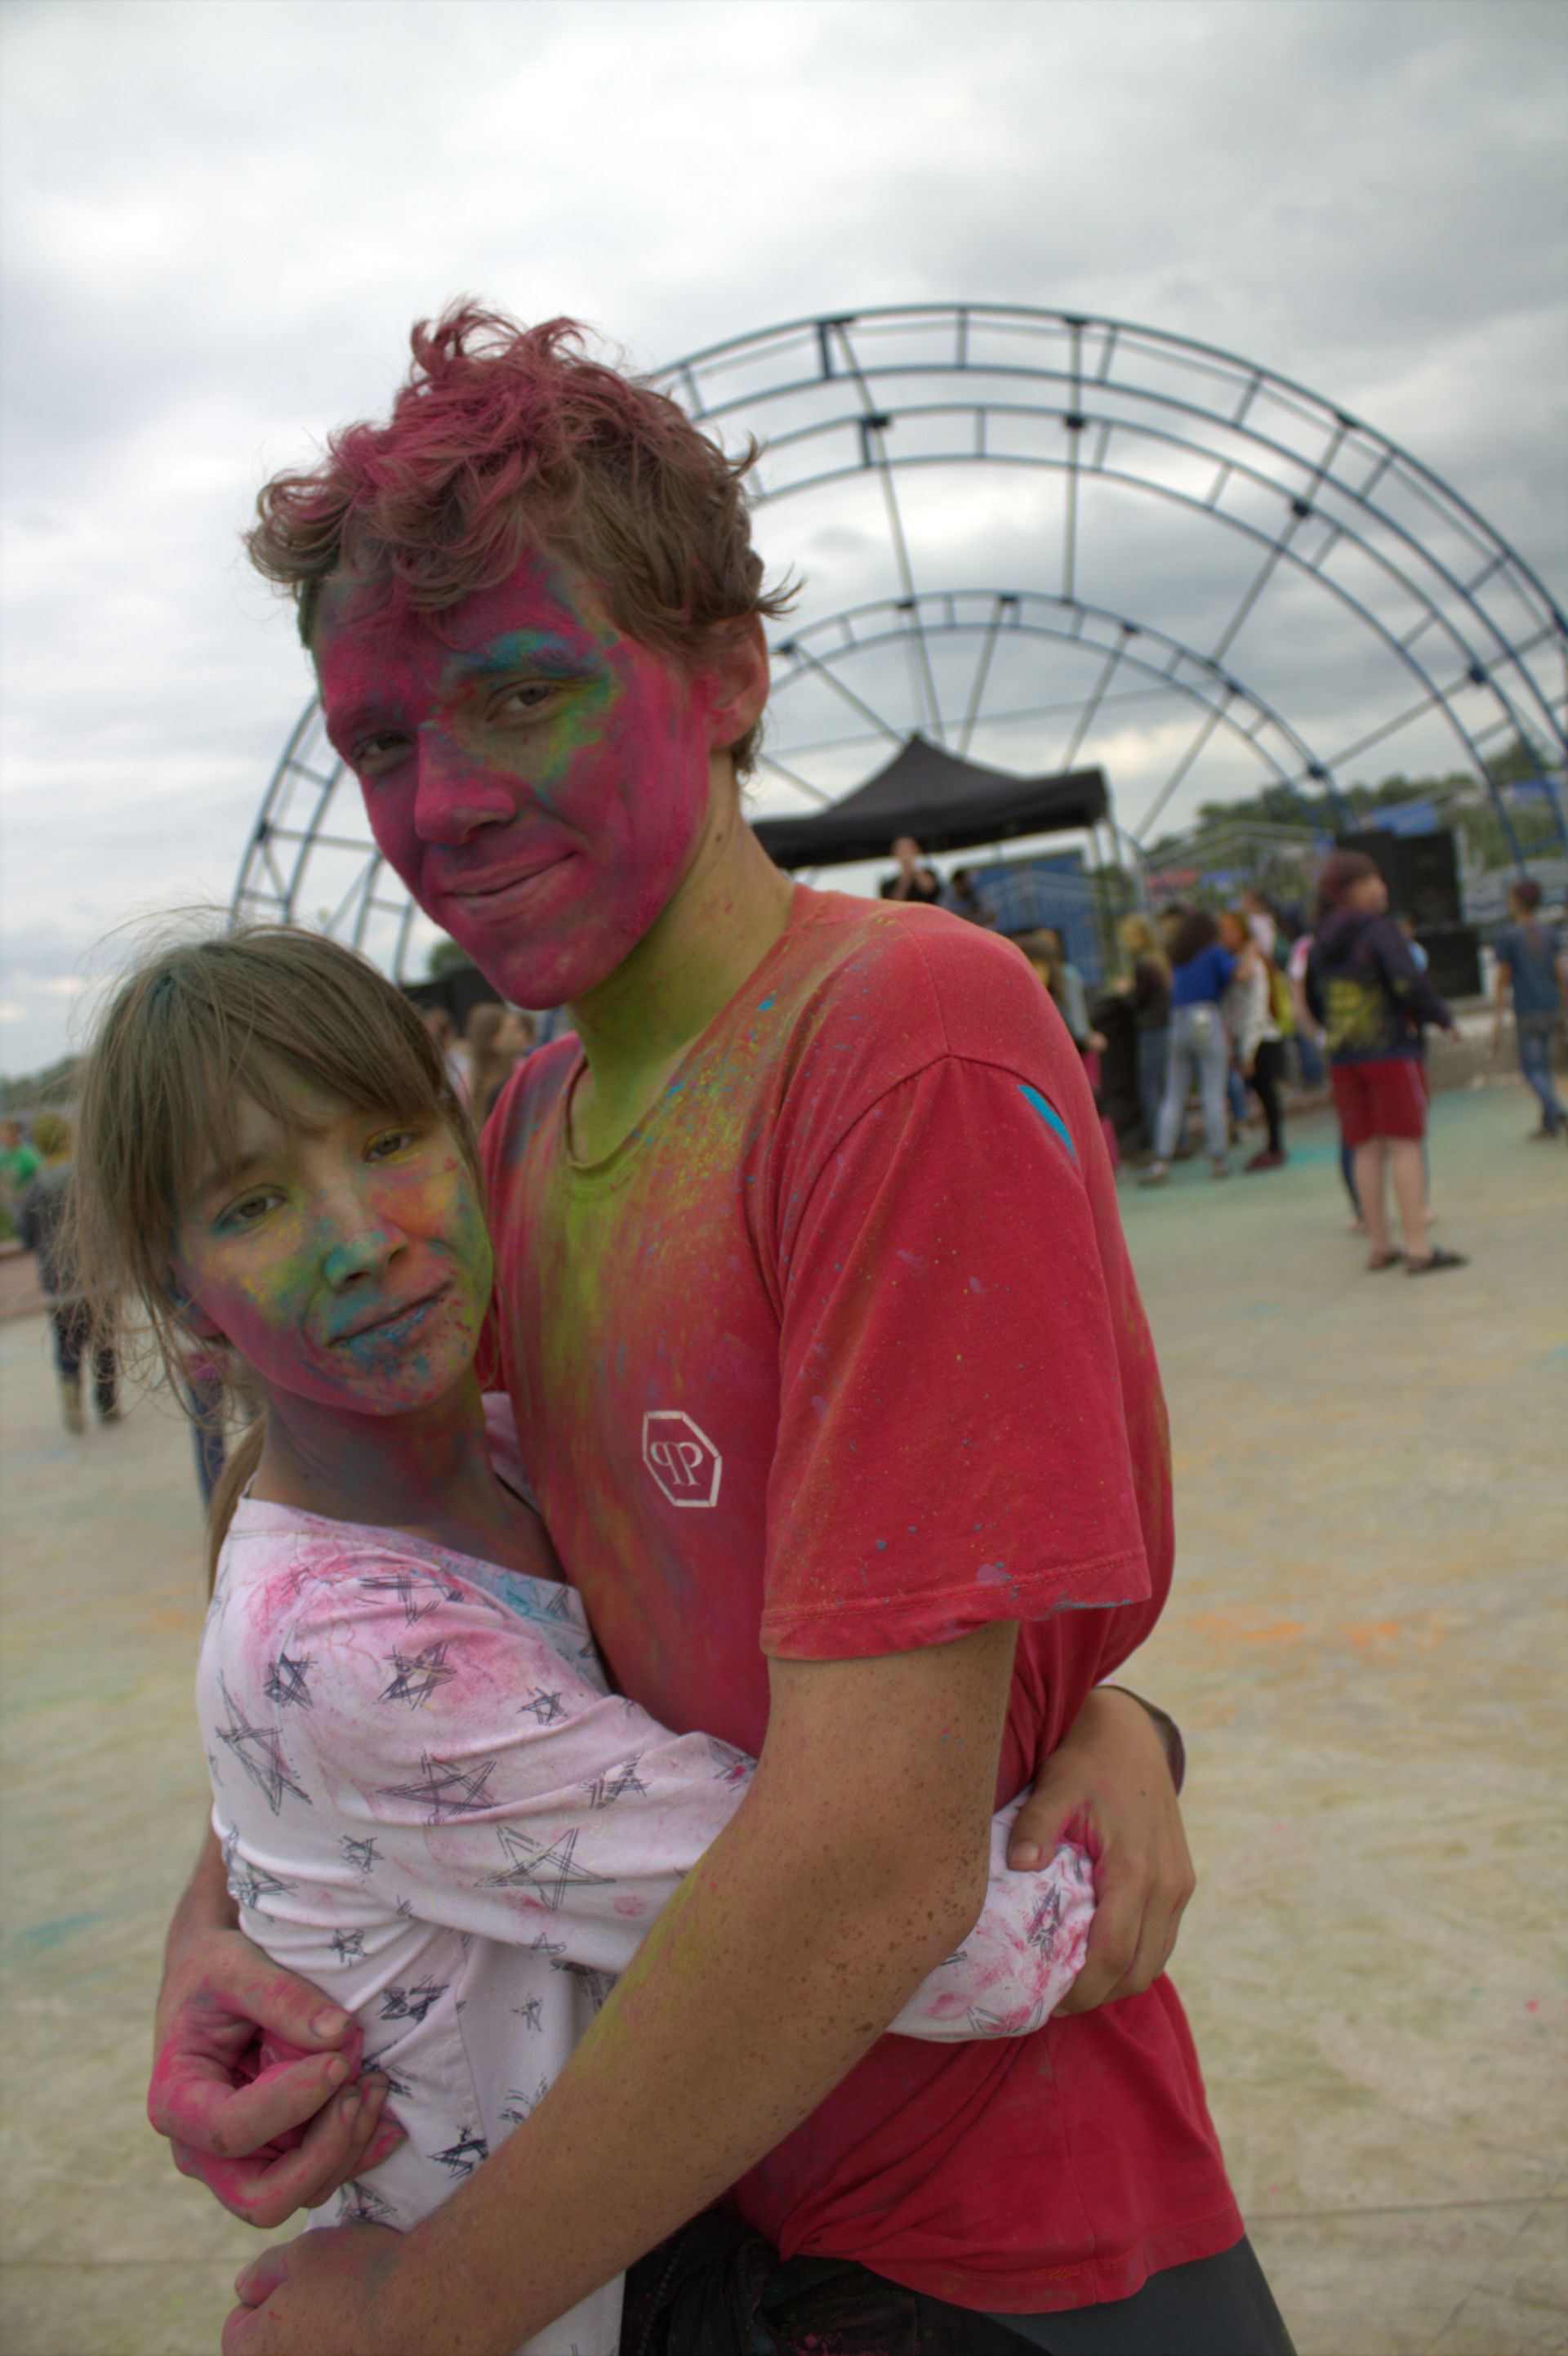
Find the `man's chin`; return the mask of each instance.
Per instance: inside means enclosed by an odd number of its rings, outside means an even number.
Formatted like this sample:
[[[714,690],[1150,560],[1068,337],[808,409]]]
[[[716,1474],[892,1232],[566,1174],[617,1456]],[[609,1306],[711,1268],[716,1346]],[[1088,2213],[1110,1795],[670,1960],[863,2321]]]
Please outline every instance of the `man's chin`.
[[[509,1004],[535,1011],[555,1008],[582,998],[615,970],[626,952],[589,954],[580,943],[541,943],[524,945],[478,934],[470,926],[467,939],[454,930],[453,937],[487,980]]]

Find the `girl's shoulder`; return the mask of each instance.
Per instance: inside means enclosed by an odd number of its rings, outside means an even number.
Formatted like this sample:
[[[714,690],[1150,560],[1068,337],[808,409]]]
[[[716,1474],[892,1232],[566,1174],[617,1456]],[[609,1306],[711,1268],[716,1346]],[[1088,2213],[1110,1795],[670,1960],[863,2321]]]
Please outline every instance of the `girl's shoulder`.
[[[307,1618],[319,1625],[400,1616],[411,1632],[438,1612],[450,1629],[453,1612],[501,1626],[522,1624],[596,1684],[603,1676],[581,1602],[571,1588],[452,1550],[399,1529],[344,1522],[251,1497],[240,1498],[219,1558],[213,1599],[214,1616],[223,1620],[237,1604],[253,1634]]]

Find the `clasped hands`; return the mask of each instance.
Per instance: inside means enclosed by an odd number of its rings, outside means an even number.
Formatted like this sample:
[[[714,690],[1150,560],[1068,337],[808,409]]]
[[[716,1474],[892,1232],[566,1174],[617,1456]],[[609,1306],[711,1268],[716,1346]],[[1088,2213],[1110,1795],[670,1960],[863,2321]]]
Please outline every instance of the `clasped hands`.
[[[231,2212],[268,2231],[302,2207],[315,2208],[389,2156],[403,2132],[385,2105],[386,2080],[362,2072],[358,2027],[312,1987],[278,1968],[230,1925],[194,1927],[171,1957],[159,2008],[149,2115],[183,2173],[198,2178]],[[1084,1965],[1058,2014],[1081,2013],[1147,1990],[1165,1969],[1196,1882],[1164,1740],[1150,1712],[1131,1694],[1103,1687],[1093,1691],[1069,1733],[1044,1762],[1014,1828],[1008,1861],[1019,1871],[1040,1867],[1063,1837],[1080,1841],[1095,1862],[1096,1908]],[[236,2279],[240,2301],[224,2330],[223,2356],[394,2356],[388,2276],[413,2238],[357,2225],[315,2232],[262,2254]]]

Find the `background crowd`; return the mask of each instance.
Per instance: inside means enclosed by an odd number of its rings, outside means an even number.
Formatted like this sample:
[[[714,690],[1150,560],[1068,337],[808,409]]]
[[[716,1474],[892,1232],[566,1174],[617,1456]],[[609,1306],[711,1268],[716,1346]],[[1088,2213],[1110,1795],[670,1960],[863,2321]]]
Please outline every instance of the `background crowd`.
[[[1370,1269],[1401,1268],[1413,1276],[1464,1267],[1465,1256],[1433,1242],[1426,1144],[1428,1033],[1461,1036],[1451,1009],[1433,985],[1410,917],[1391,908],[1383,875],[1367,853],[1339,849],[1322,863],[1311,909],[1285,907],[1258,889],[1243,889],[1232,907],[1171,903],[1152,915],[1126,914],[1116,927],[1121,972],[1093,1000],[1057,929],[1039,926],[1012,936],[1051,997],[1084,1059],[1114,1163],[1140,1162],[1143,1185],[1166,1183],[1173,1162],[1191,1157],[1199,1134],[1212,1179],[1229,1178],[1254,1107],[1263,1139],[1239,1165],[1248,1175],[1277,1171],[1286,1163],[1285,1107],[1330,1092],[1340,1130],[1340,1165],[1354,1231],[1368,1237]],[[1509,925],[1496,940],[1491,1052],[1499,1053],[1511,1011],[1520,1069],[1541,1107],[1534,1141],[1568,1142],[1568,1118],[1552,1068],[1568,1001],[1568,964],[1563,924],[1543,918],[1540,883],[1521,877],[1511,892]],[[907,835],[891,845],[896,867],[880,886],[884,900],[944,907],[974,923],[996,926],[969,867],[957,868],[945,883]],[[1401,1239],[1394,1244],[1386,1200],[1392,1184]]]
[[[1152,914],[1125,914],[1115,929],[1120,969],[1104,990],[1092,990],[1058,927],[1034,926],[1010,935],[1052,1000],[1084,1061],[1115,1167],[1137,1167],[1141,1185],[1165,1184],[1175,1163],[1204,1155],[1212,1179],[1279,1171],[1287,1162],[1286,1110],[1317,1106],[1329,1090],[1340,1129],[1339,1162],[1352,1232],[1367,1237],[1369,1268],[1419,1274],[1464,1267],[1464,1256],[1433,1241],[1426,1131],[1426,1038],[1433,1029],[1458,1038],[1453,1012],[1427,979],[1424,954],[1367,855],[1339,850],[1324,862],[1310,910],[1283,905],[1260,890],[1243,889],[1230,908],[1173,903]],[[0,1121],[0,1204],[24,1249],[33,1254],[51,1323],[62,1422],[71,1435],[118,1419],[120,1371],[111,1350],[92,1348],[71,1252],[68,1215],[73,1137],[68,1113],[52,1108]],[[1526,877],[1512,887],[1508,926],[1496,937],[1489,1046],[1499,1055],[1511,1019],[1520,1068],[1540,1108],[1531,1141],[1568,1144],[1568,1114],[1552,1063],[1568,1009],[1568,950],[1563,920],[1543,912],[1541,884]],[[460,1024],[443,998],[421,1008],[458,1095],[481,1127],[518,1060],[561,1028],[563,1010],[539,1017],[483,998]],[[998,926],[967,865],[943,879],[912,837],[899,838],[880,894],[890,902],[940,907],[987,929]],[[201,1495],[208,1499],[226,1457],[221,1384],[194,1353],[183,1381]],[[1391,1185],[1400,1237],[1396,1248],[1386,1202]]]

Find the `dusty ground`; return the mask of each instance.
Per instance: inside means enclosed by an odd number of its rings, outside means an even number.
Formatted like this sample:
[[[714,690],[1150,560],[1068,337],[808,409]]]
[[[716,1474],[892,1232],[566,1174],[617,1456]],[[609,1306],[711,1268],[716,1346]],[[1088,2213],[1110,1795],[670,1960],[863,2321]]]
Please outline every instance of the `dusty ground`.
[[[1423,1281],[1365,1274],[1344,1227],[1326,1120],[1302,1124],[1286,1173],[1214,1186],[1191,1164],[1164,1194],[1126,1193],[1124,1209],[1163,1358],[1175,1423],[1180,1550],[1176,1597],[1135,1676],[1182,1719],[1192,1759],[1188,1815],[1203,1883],[1178,1961],[1239,2193],[1303,2356],[1537,2356],[1568,2348],[1568,2170],[1563,2157],[1563,1597],[1568,1522],[1568,1152],[1523,1143],[1530,1108],[1520,1087],[1440,1098],[1433,1155],[1442,1238],[1476,1255],[1469,1271]],[[210,2356],[249,2234],[172,2172],[140,2115],[162,1924],[198,1839],[204,1779],[189,1696],[202,1585],[187,1437],[155,1405],[74,1443],[58,1427],[41,1317],[0,1324],[0,1426],[5,1459],[5,2183],[2,2347],[19,2356]]]

